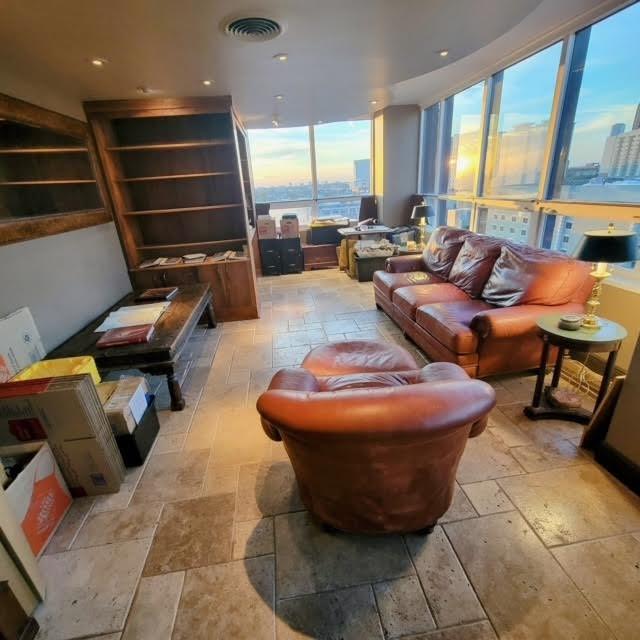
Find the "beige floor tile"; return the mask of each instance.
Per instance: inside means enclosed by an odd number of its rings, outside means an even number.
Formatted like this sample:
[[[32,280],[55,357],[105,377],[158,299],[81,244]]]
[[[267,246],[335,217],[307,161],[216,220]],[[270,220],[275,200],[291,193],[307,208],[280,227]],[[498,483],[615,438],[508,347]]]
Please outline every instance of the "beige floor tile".
[[[184,570],[216,563],[228,562],[231,558],[231,551],[233,528],[233,517],[235,497],[230,494],[210,496],[166,504],[147,559],[144,571],[145,576]]]
[[[232,369],[260,369],[272,367],[272,348],[270,344],[262,345],[257,345],[252,343],[251,345],[242,346],[237,348],[234,354],[232,362]]]
[[[232,559],[239,559],[264,555],[273,554],[275,545],[274,536],[274,522],[272,517],[240,522],[236,522],[234,529]]]
[[[181,450],[188,433],[183,433],[177,433],[166,435],[159,435],[156,439],[155,444],[153,448],[152,455],[159,455],[165,453],[177,452]]]
[[[518,424],[514,423],[511,419],[504,414],[500,407],[496,407],[490,412],[488,420],[488,428],[491,433],[500,440],[508,447],[523,446],[531,445],[535,443],[535,439],[531,437],[531,432],[527,433],[527,430]]]
[[[276,516],[275,525],[277,567],[277,592],[279,598],[284,598],[414,574],[413,567],[405,549],[402,539],[398,536],[362,536],[340,533],[327,533],[314,523],[306,511]]]
[[[49,554],[68,550],[73,542],[77,534],[88,515],[93,505],[95,497],[85,497],[75,499],[55,533],[49,542],[44,553]]]
[[[215,465],[210,463],[206,470],[203,490],[202,495],[207,496],[225,494],[236,494],[238,483],[239,465],[229,465],[225,466]]]
[[[497,640],[497,637],[489,621],[486,620],[468,624],[449,628],[415,636],[409,640]]]
[[[486,617],[465,573],[442,528],[438,525],[430,535],[409,535],[405,536],[408,547],[421,583],[438,626],[450,626],[478,620]],[[470,525],[475,519],[458,523],[462,526]]]
[[[619,640],[632,640],[638,637],[640,605],[640,541],[629,534],[600,540],[575,544],[554,549],[553,553],[565,570]]]
[[[384,633],[386,638],[395,638],[424,632],[435,629],[435,623],[431,614],[419,581],[415,575],[394,580],[377,583],[373,585],[376,600]]]
[[[444,523],[478,516],[473,506],[465,493],[461,490],[460,486],[456,483],[455,486],[453,498],[451,506],[443,516],[439,520],[440,523]]]
[[[201,638],[209,640],[274,640],[274,561],[271,555],[194,569],[187,572],[172,640],[192,640]]]
[[[185,576],[184,572],[179,572],[142,578],[139,585],[126,625],[122,640],[158,640],[171,637]]]
[[[332,640],[371,640],[382,638],[379,620],[371,587],[366,585],[359,587],[310,595],[279,601],[277,605],[277,615],[276,620],[278,640],[300,640],[310,638],[324,638]]]
[[[184,393],[186,405],[182,411],[172,411],[168,409],[158,411],[158,415],[160,427],[159,435],[163,436],[178,433],[186,433],[190,426],[195,411],[201,397],[202,389],[196,390]]]
[[[86,549],[79,549],[41,557],[39,563],[47,585],[46,601],[37,608],[35,615],[41,627],[37,640],[58,640],[118,632],[122,630],[150,544],[150,540],[135,540]]]
[[[501,406],[500,409],[509,420],[520,428],[522,432],[529,436],[529,438],[535,442],[552,442],[559,439],[569,440],[569,439],[581,436],[584,427],[578,423],[562,420],[543,420],[535,421],[531,420],[524,414],[523,409],[527,403]]]
[[[149,538],[153,536],[155,528],[158,523],[163,505],[157,502],[146,505],[135,505],[122,510],[117,510],[105,512],[91,513],[82,526],[72,546],[73,549],[92,547],[122,541]]]
[[[579,592],[520,515],[514,512],[486,516],[473,520],[445,525],[446,531],[484,607],[500,638],[524,640],[539,640],[543,638],[587,638],[595,640],[609,638],[610,634]]]
[[[198,413],[205,412],[212,412],[214,415],[224,409],[232,409],[236,407],[242,407],[246,405],[248,389],[248,381],[232,384],[208,383],[203,390],[201,399],[198,408]]]
[[[94,513],[122,509],[126,508],[130,503],[133,495],[148,463],[149,457],[145,463],[138,467],[129,468],[125,470],[125,478],[118,492],[113,494],[105,494],[96,496],[91,512]]]
[[[509,511],[516,509],[509,499],[499,486],[495,480],[488,480],[481,482],[463,485],[462,488],[478,513],[484,515]]]
[[[261,463],[240,466],[236,512],[236,520],[241,521],[300,510],[304,509],[299,493],[292,465],[287,461]]]
[[[121,640],[122,636],[122,634],[118,633],[113,633],[115,634],[110,634],[97,636],[93,636],[91,640]]]
[[[301,364],[304,358],[310,350],[310,346],[299,346],[297,347],[289,347],[278,349],[280,348],[273,349],[273,366],[283,368],[281,367],[297,366]]]
[[[522,466],[528,473],[557,468],[566,467],[589,462],[589,460],[580,450],[567,440],[559,439],[550,442],[519,447],[511,447],[510,452],[513,456]]]
[[[486,431],[479,436],[468,440],[457,473],[458,483],[463,484],[525,473],[522,466],[512,457],[507,447],[490,433]]]
[[[546,545],[560,545],[633,531],[640,528],[640,500],[613,480],[596,465],[587,464],[561,469],[555,469],[515,478],[504,478],[497,481],[513,503],[522,513],[536,531]]]
[[[212,459],[212,464],[224,466],[258,462],[268,459],[270,452],[270,441],[262,429],[259,416],[254,406],[248,408],[229,410],[221,412],[218,418],[218,424],[213,446]]]
[[[205,450],[169,453],[151,457],[132,497],[132,504],[145,503],[152,501],[161,501],[182,500],[195,497],[201,492],[210,452]]]

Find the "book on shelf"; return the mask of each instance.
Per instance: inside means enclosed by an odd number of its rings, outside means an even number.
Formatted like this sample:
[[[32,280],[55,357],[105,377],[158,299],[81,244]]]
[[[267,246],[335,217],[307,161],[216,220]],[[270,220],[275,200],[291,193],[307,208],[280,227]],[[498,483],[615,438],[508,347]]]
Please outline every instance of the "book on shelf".
[[[105,332],[95,345],[99,348],[105,348],[135,344],[147,343],[154,332],[154,324],[145,324],[136,326],[111,329]]]
[[[136,296],[135,300],[138,301],[167,300],[172,300],[178,293],[178,287],[158,287],[148,289]]]
[[[207,256],[203,253],[195,253],[191,254],[187,254],[182,256],[185,264],[194,264],[203,263]]]
[[[159,257],[157,258],[149,259],[142,262],[139,266],[139,268],[147,268],[155,266],[170,266],[182,263],[183,259],[180,257]]]

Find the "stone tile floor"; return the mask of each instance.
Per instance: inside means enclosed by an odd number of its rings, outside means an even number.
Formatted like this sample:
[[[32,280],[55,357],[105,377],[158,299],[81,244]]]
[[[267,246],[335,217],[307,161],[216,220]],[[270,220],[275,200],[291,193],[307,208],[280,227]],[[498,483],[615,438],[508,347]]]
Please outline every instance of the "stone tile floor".
[[[484,434],[469,442],[460,466],[454,504],[431,535],[369,537],[325,533],[305,513],[285,451],[263,435],[254,404],[278,367],[298,365],[311,346],[332,340],[367,338],[400,343],[424,360],[374,304],[371,283],[357,283],[334,270],[259,280],[262,319],[225,324],[214,330],[198,329],[181,364],[188,404],[184,412],[170,413],[166,389],[158,378],[161,432],[145,468],[130,469],[121,491],[115,495],[77,500],[40,561],[50,593],[36,614],[42,625],[40,640],[66,640],[89,637],[113,640],[312,638],[350,639],[403,638],[439,640],[637,638],[640,615],[640,501],[577,448],[582,427],[561,421],[529,422],[521,413],[532,394],[533,376],[527,375],[492,379],[499,403]]]

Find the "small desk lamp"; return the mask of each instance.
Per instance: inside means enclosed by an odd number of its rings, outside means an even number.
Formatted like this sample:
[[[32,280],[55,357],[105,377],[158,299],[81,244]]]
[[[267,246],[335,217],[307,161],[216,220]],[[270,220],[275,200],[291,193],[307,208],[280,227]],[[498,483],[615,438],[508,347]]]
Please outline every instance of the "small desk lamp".
[[[596,314],[597,309],[600,304],[599,298],[602,290],[602,281],[611,275],[607,268],[608,263],[622,263],[637,260],[637,241],[636,234],[630,231],[616,230],[613,224],[609,224],[608,229],[585,232],[579,244],[573,253],[573,257],[583,261],[595,263],[595,267],[590,275],[596,280],[589,299],[586,304],[586,313],[582,321],[582,327],[589,329],[598,329],[601,325]]]
[[[424,231],[427,219],[433,215],[431,207],[423,203],[423,204],[414,205],[410,219],[414,221],[418,221],[418,224],[420,228],[420,243],[421,247],[424,247]]]

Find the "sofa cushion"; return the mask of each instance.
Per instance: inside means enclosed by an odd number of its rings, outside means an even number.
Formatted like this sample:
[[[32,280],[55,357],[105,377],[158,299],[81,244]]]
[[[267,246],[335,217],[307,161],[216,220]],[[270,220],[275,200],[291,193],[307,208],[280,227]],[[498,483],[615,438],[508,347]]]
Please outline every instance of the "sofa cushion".
[[[505,244],[502,249],[482,293],[482,298],[492,304],[504,307],[526,304],[558,305],[568,303],[584,285],[588,274],[588,266],[559,253],[522,246]]]
[[[494,237],[478,235],[469,235],[465,240],[449,274],[448,280],[468,294],[471,298],[479,298],[492,271],[495,263],[500,255],[504,241]]]
[[[456,354],[463,354],[476,353],[478,346],[478,336],[470,327],[472,320],[477,313],[492,308],[491,305],[481,300],[469,300],[462,302],[452,302],[427,305],[418,308],[416,312],[416,323],[424,329],[448,349]]]
[[[466,300],[470,297],[455,285],[448,283],[440,283],[436,284],[419,285],[399,288],[394,291],[392,295],[392,300],[394,305],[407,316],[415,321],[416,309],[422,305],[442,302]]]
[[[460,250],[469,232],[467,231],[450,227],[438,227],[431,235],[424,252],[423,257],[427,270],[431,273],[447,279]]]
[[[391,301],[393,293],[397,288],[415,285],[423,285],[427,283],[441,283],[446,281],[441,278],[422,271],[403,273],[390,273],[383,271],[375,271],[373,279],[374,287],[378,290]]]

